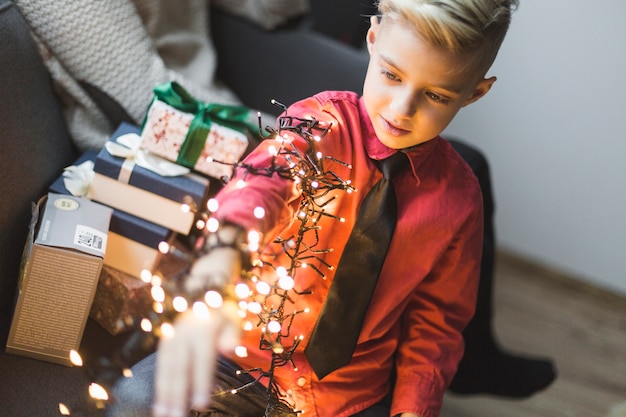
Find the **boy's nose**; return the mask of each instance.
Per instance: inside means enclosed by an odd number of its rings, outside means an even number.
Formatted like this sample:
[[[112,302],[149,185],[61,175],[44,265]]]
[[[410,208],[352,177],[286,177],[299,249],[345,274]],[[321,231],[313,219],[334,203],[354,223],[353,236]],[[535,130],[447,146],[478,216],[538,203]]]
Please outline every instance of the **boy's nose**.
[[[417,111],[419,99],[413,94],[403,94],[395,97],[392,101],[390,106],[395,115],[399,118],[408,118],[413,116]]]

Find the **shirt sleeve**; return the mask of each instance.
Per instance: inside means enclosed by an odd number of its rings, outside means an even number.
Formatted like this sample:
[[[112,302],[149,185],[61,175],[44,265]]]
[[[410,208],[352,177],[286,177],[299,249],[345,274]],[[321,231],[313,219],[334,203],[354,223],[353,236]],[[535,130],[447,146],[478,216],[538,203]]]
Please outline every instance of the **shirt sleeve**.
[[[294,17],[300,16],[308,12],[310,8],[308,0],[213,0],[213,4],[223,10],[234,14],[248,18],[266,29],[272,29]]]
[[[443,396],[456,371],[459,362],[463,354],[464,344],[462,332],[474,313],[478,285],[480,260],[482,250],[483,216],[479,190],[476,191],[473,203],[474,210],[470,211],[448,248],[429,274],[416,290],[403,316],[402,333],[396,360],[397,376],[392,405],[391,416],[405,412],[412,412],[424,417],[434,417],[439,415],[443,400]]]

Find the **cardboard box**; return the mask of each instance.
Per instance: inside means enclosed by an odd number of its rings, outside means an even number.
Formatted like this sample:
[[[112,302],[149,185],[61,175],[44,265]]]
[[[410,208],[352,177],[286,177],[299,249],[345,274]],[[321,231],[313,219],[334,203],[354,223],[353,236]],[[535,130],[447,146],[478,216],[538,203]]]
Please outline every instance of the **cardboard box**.
[[[189,234],[194,224],[196,214],[192,211],[183,211],[181,208],[183,204],[199,207],[205,204],[209,191],[209,179],[192,173],[180,176],[162,176],[142,167],[130,164],[130,169],[126,159],[111,155],[105,148],[98,153],[95,163],[95,173],[87,195],[91,199],[185,235]],[[115,141],[119,137],[128,133],[139,133],[139,127],[123,123],[116,131],[110,140]],[[131,170],[127,183],[120,180],[120,176],[126,176],[128,168]]]
[[[79,197],[50,193],[34,209],[30,235],[24,251],[23,267],[17,300],[6,347],[6,352],[71,366],[68,353],[79,348],[96,289],[106,249],[109,225],[112,212],[110,208]]]

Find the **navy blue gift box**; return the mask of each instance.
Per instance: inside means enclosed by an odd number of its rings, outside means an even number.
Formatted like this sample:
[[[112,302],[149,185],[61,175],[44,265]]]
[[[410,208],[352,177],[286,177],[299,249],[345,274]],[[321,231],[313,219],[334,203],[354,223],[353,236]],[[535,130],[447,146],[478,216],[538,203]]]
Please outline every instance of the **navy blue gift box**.
[[[200,207],[205,204],[209,191],[209,179],[194,173],[178,176],[162,176],[143,167],[131,164],[131,170],[127,183],[120,179],[127,176],[126,168],[129,161],[124,158],[111,155],[104,147],[97,155],[95,162],[94,177],[88,192],[89,198],[109,206],[160,225],[184,235],[189,234],[195,222],[195,215],[193,207]],[[130,133],[139,134],[140,128],[130,124],[122,123],[109,140],[116,142],[120,136]],[[190,206],[192,210],[185,210]]]
[[[170,242],[175,234],[167,228],[114,208],[110,223],[107,248],[104,260],[105,265],[135,277],[139,277],[143,269],[152,269],[159,258],[158,246],[162,241]],[[71,194],[65,185],[62,175],[50,185],[49,191],[61,194]],[[97,151],[87,151],[76,160],[73,165],[77,166],[87,161],[95,162],[97,155]]]

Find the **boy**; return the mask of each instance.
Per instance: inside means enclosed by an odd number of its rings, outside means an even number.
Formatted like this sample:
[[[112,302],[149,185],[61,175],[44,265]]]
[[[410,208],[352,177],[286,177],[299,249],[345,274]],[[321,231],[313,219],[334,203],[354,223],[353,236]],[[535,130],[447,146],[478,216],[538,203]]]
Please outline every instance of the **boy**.
[[[329,219],[322,224],[318,237],[320,246],[335,249],[321,256],[327,265],[338,265],[343,256],[352,257],[353,253],[342,254],[362,200],[382,175],[375,162],[399,153],[409,164],[391,180],[397,196],[398,221],[350,363],[319,377],[304,353],[336,271],[328,267],[325,281],[311,267],[298,270],[297,291],[312,293],[297,299],[295,308],[308,308],[312,313],[294,318],[292,334],[303,334],[303,340],[292,356],[297,369],[287,366],[275,369],[275,382],[302,416],[376,416],[429,417],[438,416],[444,394],[463,352],[462,330],[472,316],[478,282],[483,219],[479,186],[471,170],[439,135],[460,109],[486,95],[496,78],[484,78],[506,33],[515,0],[380,0],[381,21],[374,16],[366,38],[370,59],[362,97],[346,92],[325,92],[295,104],[285,112],[290,116],[316,119],[332,128],[315,149],[352,166],[332,166],[339,177],[349,178],[357,193],[338,193],[327,209],[333,216],[346,219],[344,223]],[[238,343],[239,321],[223,309],[206,321],[189,314],[180,315],[173,336],[162,338],[158,357],[154,412],[156,416],[184,416],[190,405],[197,409],[213,405],[218,410],[207,415],[247,415],[246,402],[256,402],[254,388],[241,391],[225,410],[220,404],[223,396],[210,396],[217,351],[228,352]],[[242,230],[261,230],[266,244],[279,234],[288,237],[300,193],[291,180],[277,176],[247,175],[245,188],[236,187],[245,170],[238,169],[234,178],[218,196],[220,207],[215,215],[224,224],[218,232],[221,243],[195,264],[188,280],[188,290],[218,286],[215,278],[238,277],[241,266],[240,252],[228,245],[242,239]],[[248,357],[229,357],[237,363],[234,370],[267,366],[267,352],[260,352],[258,333],[246,332],[241,344],[247,347]],[[267,151],[272,141],[266,141],[245,160],[250,167],[265,167],[270,163]],[[220,389],[227,388],[222,382],[231,362],[220,361],[215,378]],[[118,387],[116,397],[131,396],[128,380]],[[143,371],[153,365],[155,359],[134,369],[136,379],[144,378]],[[263,207],[266,215],[260,219],[252,215],[256,207]],[[251,415],[263,415],[264,407],[251,411]],[[391,405],[382,401],[391,391]]]

